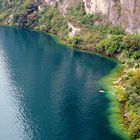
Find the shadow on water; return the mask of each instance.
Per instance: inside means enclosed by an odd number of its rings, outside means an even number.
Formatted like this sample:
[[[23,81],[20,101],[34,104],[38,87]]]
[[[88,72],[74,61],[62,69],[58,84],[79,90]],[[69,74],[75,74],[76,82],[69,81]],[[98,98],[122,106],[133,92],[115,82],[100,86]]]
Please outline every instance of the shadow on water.
[[[21,29],[5,27],[0,27],[0,76],[1,74],[0,83],[0,91],[2,92],[0,96],[0,112],[3,112],[0,116],[0,139],[21,140],[19,139],[26,140],[119,140],[121,139],[112,133],[109,127],[107,109],[109,101],[102,93],[99,93],[100,88],[98,81],[112,70],[116,65],[115,63],[102,57],[90,54],[87,54],[70,49],[61,45],[54,41],[54,39],[48,35],[46,35],[32,31]]]

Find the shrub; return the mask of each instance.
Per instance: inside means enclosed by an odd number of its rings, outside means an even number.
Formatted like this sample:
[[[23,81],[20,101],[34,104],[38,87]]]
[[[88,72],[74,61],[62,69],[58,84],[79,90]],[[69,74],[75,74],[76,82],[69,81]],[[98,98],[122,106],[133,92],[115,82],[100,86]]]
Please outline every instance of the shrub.
[[[129,130],[129,133],[132,138],[137,139],[135,138],[140,138],[140,116],[136,115],[138,116],[135,116],[131,123]]]
[[[101,52],[105,52],[106,55],[115,55],[113,54],[121,52],[122,48],[121,44],[123,37],[123,35],[113,35],[115,36],[108,37],[104,39],[100,42],[98,43],[96,47],[97,51]]]
[[[82,40],[80,36],[78,35],[77,35],[73,37],[72,46],[76,47],[77,45],[81,44]]]

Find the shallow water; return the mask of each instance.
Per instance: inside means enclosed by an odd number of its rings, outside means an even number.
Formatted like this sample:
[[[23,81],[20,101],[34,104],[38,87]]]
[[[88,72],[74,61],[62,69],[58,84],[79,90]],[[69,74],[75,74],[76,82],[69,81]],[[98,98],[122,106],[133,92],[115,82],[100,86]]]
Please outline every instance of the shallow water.
[[[105,58],[94,55],[82,53],[61,45],[54,41],[54,39],[48,35],[22,29],[4,27],[0,27],[0,140],[120,140],[120,138],[113,134],[109,126],[107,109],[109,101],[108,100],[103,93],[98,92],[101,87],[99,85],[99,80],[110,72],[116,65],[115,63]]]

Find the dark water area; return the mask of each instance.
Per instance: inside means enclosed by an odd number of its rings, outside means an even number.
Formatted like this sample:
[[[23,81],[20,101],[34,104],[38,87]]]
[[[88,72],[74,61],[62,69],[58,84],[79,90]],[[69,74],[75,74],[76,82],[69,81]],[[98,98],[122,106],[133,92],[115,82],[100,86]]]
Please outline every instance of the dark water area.
[[[59,44],[51,36],[36,32],[23,29],[4,27],[0,27],[0,140],[120,140],[119,137],[112,133],[111,129],[109,126],[107,109],[109,101],[108,100],[103,93],[99,93],[100,88],[99,80],[108,74],[117,65],[113,62],[105,58],[94,55],[79,52]]]

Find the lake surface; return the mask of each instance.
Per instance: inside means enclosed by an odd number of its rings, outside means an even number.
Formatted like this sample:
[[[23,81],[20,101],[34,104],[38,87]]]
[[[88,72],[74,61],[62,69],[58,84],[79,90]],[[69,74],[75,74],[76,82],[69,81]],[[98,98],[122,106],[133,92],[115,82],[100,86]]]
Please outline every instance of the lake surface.
[[[103,93],[98,92],[101,87],[99,85],[99,80],[110,72],[116,65],[115,63],[102,57],[97,56],[76,51],[58,44],[51,36],[23,29],[4,27],[0,27],[0,140],[119,140],[121,139],[111,132],[111,128],[109,126],[107,109],[109,101],[108,100]]]

